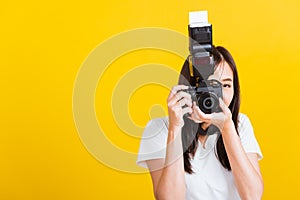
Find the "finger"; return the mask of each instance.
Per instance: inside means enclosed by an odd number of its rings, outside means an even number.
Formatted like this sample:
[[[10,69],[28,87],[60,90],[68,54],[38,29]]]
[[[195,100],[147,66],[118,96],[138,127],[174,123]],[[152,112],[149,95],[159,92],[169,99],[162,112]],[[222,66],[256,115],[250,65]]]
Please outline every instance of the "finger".
[[[193,111],[192,116],[194,120],[199,120],[200,116],[198,113],[197,109],[196,111],[197,104],[196,106],[196,102],[193,102],[193,108],[192,106]]]
[[[184,85],[177,85],[173,86],[171,90],[170,95],[174,95],[178,93],[178,91],[188,89],[188,86]]]
[[[172,106],[176,104],[177,102],[181,102],[181,106],[188,105],[188,106],[192,106],[192,102],[191,95],[187,93],[182,91],[183,92],[178,92],[177,94],[172,97],[168,99],[168,106]]]
[[[177,85],[173,86],[173,87],[171,91],[174,95],[175,94],[180,90],[183,90],[188,89],[188,86],[184,85]]]
[[[190,114],[192,115],[188,117],[189,119],[194,121],[196,123],[202,123],[202,121],[195,118],[193,114],[193,113]]]
[[[228,108],[224,101],[223,102],[222,98],[219,98],[219,105],[222,110],[224,113],[228,113]]]
[[[191,107],[186,107],[182,109],[182,111],[183,115],[189,113],[190,115],[193,111]]]
[[[187,98],[191,100],[191,95],[188,93],[183,91],[179,91],[176,95],[173,96],[176,96],[178,101],[182,99],[183,98]]]
[[[183,98],[179,101],[177,102],[180,102],[181,107],[187,106],[192,108],[192,100],[188,98]]]
[[[174,97],[169,100],[168,101],[168,107],[178,106],[182,107],[180,101],[178,101],[176,97]]]
[[[194,101],[193,104],[193,108],[192,106],[193,112],[192,111],[191,116],[188,118],[194,121],[196,123],[202,123],[203,122],[200,118],[198,114],[197,114],[195,110],[194,112],[195,106],[196,108],[196,104]]]
[[[188,89],[188,86],[184,85],[175,85],[177,86],[173,86],[173,88],[172,88],[168,97],[168,101],[169,100],[175,96],[176,94],[177,96],[178,91],[186,89]]]
[[[201,110],[196,104],[196,102],[194,102],[193,106],[193,110],[198,117],[200,119],[205,122],[210,122],[212,118],[212,114],[206,114],[203,112]]]
[[[177,97],[175,96],[172,98],[168,100],[168,107],[174,106],[174,105],[178,103],[178,105],[180,105],[182,107],[186,105],[190,107],[192,107],[192,101],[190,96],[183,95],[186,97],[181,98],[181,96]]]

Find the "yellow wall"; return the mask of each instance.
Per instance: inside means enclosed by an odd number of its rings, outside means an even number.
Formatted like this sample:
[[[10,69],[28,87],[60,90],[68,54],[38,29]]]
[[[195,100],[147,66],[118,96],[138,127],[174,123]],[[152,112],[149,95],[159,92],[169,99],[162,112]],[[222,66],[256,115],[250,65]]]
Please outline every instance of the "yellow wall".
[[[214,36],[214,44],[226,46],[232,53],[237,63],[241,79],[242,99],[242,111],[250,117],[265,158],[260,162],[265,184],[264,199],[300,199],[298,180],[300,176],[299,163],[300,131],[298,124],[299,105],[300,41],[299,37],[300,5],[299,0],[233,1],[191,1],[157,1],[136,0],[120,1],[88,1],[74,1],[10,1],[2,2],[0,8],[1,27],[0,32],[1,65],[0,80],[1,98],[0,111],[1,115],[0,130],[0,199],[153,199],[149,174],[137,173],[140,169],[133,167],[131,152],[134,156],[137,151],[142,128],[149,119],[166,113],[166,100],[169,87],[176,82],[176,75],[183,61],[181,56],[158,49],[140,49],[118,56],[118,49],[100,46],[107,41],[115,41],[113,36],[136,28],[153,27],[167,28],[170,32],[175,31],[179,34],[187,35],[188,11],[208,10],[209,20],[213,25]],[[75,124],[79,112],[73,113],[73,91],[86,85],[76,85],[76,80],[89,56],[99,48],[104,48],[105,56],[117,55],[113,63],[106,65],[105,71],[99,78],[95,86],[95,102],[86,102],[90,106],[95,104],[95,115],[108,141],[126,155],[110,152],[110,147],[96,140],[91,141],[87,133],[80,131],[80,120]],[[96,68],[91,71],[91,76],[100,73],[101,69]],[[135,77],[139,81],[136,89],[132,85]],[[84,124],[92,123],[93,119],[86,118]],[[85,79],[87,87],[92,81]],[[80,105],[83,113],[86,104]],[[146,70],[147,66],[152,67],[150,71]],[[163,72],[159,72],[159,66]]]

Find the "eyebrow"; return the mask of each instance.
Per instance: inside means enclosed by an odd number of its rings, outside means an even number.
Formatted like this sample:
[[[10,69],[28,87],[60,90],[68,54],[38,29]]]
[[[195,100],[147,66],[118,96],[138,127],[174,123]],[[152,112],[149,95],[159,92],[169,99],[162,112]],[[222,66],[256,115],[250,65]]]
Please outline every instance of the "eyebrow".
[[[222,81],[232,81],[230,82],[234,81],[230,78],[224,78],[226,79],[222,79]]]

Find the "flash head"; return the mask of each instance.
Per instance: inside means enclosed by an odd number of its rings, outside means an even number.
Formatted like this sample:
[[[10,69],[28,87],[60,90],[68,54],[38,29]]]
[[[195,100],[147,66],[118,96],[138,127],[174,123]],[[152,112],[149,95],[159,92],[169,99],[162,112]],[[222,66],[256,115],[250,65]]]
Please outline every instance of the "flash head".
[[[199,11],[195,12],[189,12],[189,24],[188,28],[189,34],[189,48],[190,54],[189,58],[190,72],[192,83],[192,85],[197,86],[197,83],[202,80],[206,80],[212,73],[213,75],[214,67],[214,61],[212,55],[213,42],[212,41],[212,25],[208,21],[208,15],[207,11]]]

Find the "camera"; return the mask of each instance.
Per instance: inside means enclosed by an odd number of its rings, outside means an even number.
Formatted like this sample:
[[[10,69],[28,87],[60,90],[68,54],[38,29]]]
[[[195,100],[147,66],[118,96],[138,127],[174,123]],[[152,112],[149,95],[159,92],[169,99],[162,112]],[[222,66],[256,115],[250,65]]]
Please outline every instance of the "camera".
[[[191,95],[192,101],[195,101],[201,110],[202,111],[207,114],[215,112],[221,112],[221,108],[219,106],[219,100],[222,96],[222,86],[220,82],[216,80],[208,80],[204,81],[204,80],[200,82],[198,87],[194,87],[192,86],[187,89],[182,91],[189,93]]]
[[[217,80],[208,80],[208,77],[214,73],[214,61],[212,53],[213,49],[212,34],[212,25],[208,23],[207,11],[201,11],[197,12],[189,12],[189,23],[188,27],[189,35],[189,48],[190,54],[188,58],[189,66],[190,77],[190,81],[191,87],[185,91],[192,95],[192,100],[196,102],[200,109],[206,114],[214,112],[220,112],[221,110],[219,106],[219,98],[222,98],[222,84]]]

